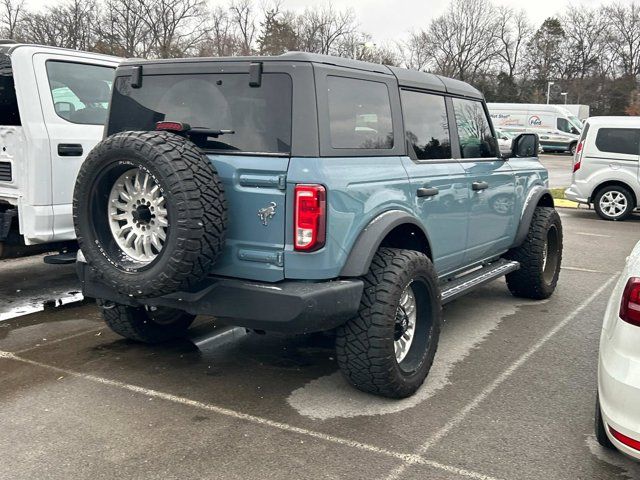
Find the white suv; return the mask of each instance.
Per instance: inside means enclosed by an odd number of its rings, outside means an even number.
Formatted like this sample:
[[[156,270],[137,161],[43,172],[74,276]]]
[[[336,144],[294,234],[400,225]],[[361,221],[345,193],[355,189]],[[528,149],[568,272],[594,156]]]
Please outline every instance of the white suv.
[[[2,41],[0,45],[0,255],[4,243],[9,237],[27,245],[70,240],[75,238],[71,209],[73,189],[78,170],[86,155],[102,138],[115,70],[121,59],[114,57],[58,48],[19,44]]]
[[[565,192],[566,198],[581,203],[592,204],[600,217],[606,220],[623,220],[629,217],[639,205],[640,195],[640,117],[593,117],[588,119],[578,145],[573,164],[572,184]]]

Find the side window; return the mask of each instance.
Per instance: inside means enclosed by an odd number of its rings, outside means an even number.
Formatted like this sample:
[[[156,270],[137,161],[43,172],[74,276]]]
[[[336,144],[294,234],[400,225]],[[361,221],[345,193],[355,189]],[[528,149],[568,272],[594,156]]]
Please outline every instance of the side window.
[[[482,102],[457,98],[453,98],[454,108],[460,143],[462,158],[489,158],[498,156],[498,150],[497,143],[491,132],[490,124],[486,115]]]
[[[389,94],[386,84],[379,82],[341,77],[328,76],[329,129],[332,147],[336,149],[393,149],[393,133],[390,100]]]
[[[416,158],[420,160],[451,158],[451,147],[447,114],[444,96],[402,90],[401,95],[405,129],[407,141],[413,149]]]
[[[568,120],[565,118],[557,118],[557,129],[563,132],[570,133],[571,133],[571,127]]]
[[[0,125],[5,126],[20,126],[21,124],[15,89],[10,57],[6,55],[0,55]]]
[[[636,155],[640,155],[640,129],[616,128],[599,128],[595,142],[598,149],[603,152]]]
[[[58,116],[70,122],[81,124],[103,125],[106,121],[114,75],[114,68],[101,66],[50,60],[46,64],[48,79],[55,110]]]

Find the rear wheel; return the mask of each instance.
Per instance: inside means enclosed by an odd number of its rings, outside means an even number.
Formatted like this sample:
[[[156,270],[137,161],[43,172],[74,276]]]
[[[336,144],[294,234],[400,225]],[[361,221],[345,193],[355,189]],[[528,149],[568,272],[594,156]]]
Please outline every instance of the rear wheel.
[[[512,294],[519,297],[535,299],[546,299],[552,295],[557,285],[561,266],[563,242],[562,226],[560,218],[556,210],[551,207],[536,207],[534,212],[526,239],[520,246],[510,250],[504,257],[508,259],[518,261],[520,265],[520,269],[506,275],[507,285]]]
[[[575,156],[576,151],[577,147],[577,143],[573,143],[570,145],[569,152],[572,156]]]
[[[146,343],[158,343],[182,337],[184,336],[195,317],[182,311],[161,307],[134,307],[98,300],[98,304],[101,308],[103,317],[108,327],[116,333],[128,339]]]
[[[414,251],[386,248],[381,248],[375,255],[369,272],[364,278],[365,287],[358,314],[338,329],[336,340],[337,359],[342,372],[355,387],[363,391],[393,398],[409,397],[422,385],[430,369],[436,352],[441,326],[441,304],[437,277],[432,263],[424,254]]]
[[[632,194],[627,188],[616,185],[612,185],[603,188],[596,193],[594,203],[596,212],[602,219],[612,221],[617,221],[626,219],[631,215],[635,207],[635,202]]]

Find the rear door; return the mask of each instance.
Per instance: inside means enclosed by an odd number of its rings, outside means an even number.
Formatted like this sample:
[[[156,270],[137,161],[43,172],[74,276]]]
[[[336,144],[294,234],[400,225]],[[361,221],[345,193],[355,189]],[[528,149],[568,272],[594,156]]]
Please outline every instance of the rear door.
[[[38,53],[33,56],[33,65],[38,87],[43,115],[49,138],[51,157],[51,185],[54,220],[54,238],[59,239],[74,238],[71,210],[73,191],[76,177],[82,163],[91,149],[102,139],[107,115],[116,64],[112,61],[91,60],[63,54]]]
[[[451,139],[445,97],[434,93],[406,90],[402,90],[401,95],[405,129],[410,157],[403,157],[403,164],[408,174],[411,185],[410,192],[414,201],[416,214],[421,220],[430,236],[436,269],[440,275],[451,272],[461,267],[464,261],[469,218],[468,213],[469,194],[465,170],[460,163],[452,158]]]
[[[466,257],[465,263],[469,264],[486,259],[501,253],[508,247],[514,238],[516,226],[515,215],[515,175],[508,162],[501,158],[488,116],[481,101],[461,98],[450,98],[454,114],[460,151],[460,162],[465,170],[469,198],[469,220]]]
[[[637,189],[637,182],[640,178],[639,165],[640,155],[640,129],[636,128],[612,127],[602,127],[590,135],[594,143],[588,145],[584,157],[588,164],[589,172],[604,169],[609,170],[611,177],[622,181],[627,181]]]
[[[131,87],[131,69],[121,69],[116,80],[108,130],[109,134],[130,130],[154,130],[157,121],[174,121],[222,133],[208,136],[195,135],[188,137],[205,152],[217,171],[224,186],[228,215],[225,249],[218,259],[212,272],[218,275],[276,282],[284,277],[284,257],[286,206],[286,176],[291,150],[293,76],[273,69],[266,61],[259,81],[249,77],[249,62],[210,62],[193,66],[176,63],[169,65],[145,64],[140,88]]]

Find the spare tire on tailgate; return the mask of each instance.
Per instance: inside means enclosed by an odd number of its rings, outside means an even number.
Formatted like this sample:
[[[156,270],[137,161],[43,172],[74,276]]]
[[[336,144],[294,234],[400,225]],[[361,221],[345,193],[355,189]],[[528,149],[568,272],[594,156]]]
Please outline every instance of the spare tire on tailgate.
[[[227,221],[227,210],[222,184],[211,162],[193,143],[184,138],[170,132],[122,132],[106,138],[91,151],[81,168],[76,182],[73,201],[73,215],[78,242],[87,262],[102,281],[124,294],[141,297],[152,297],[190,288],[206,276],[223,247]]]

